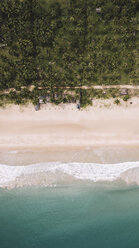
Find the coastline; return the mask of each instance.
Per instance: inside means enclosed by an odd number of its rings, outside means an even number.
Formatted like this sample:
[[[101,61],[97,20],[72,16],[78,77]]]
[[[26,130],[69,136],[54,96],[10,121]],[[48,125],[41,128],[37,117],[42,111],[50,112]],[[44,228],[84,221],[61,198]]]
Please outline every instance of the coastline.
[[[13,105],[4,109],[0,109],[0,187],[9,188],[36,185],[45,185],[43,186],[56,185],[62,183],[74,183],[81,181],[91,180],[93,182],[122,180],[128,183],[135,183],[139,184],[139,156],[138,152],[139,146],[139,117],[138,113],[139,107],[139,98],[132,99],[133,104],[128,103],[124,103],[119,106],[114,105],[112,100],[104,101],[95,101],[92,107],[78,111],[75,104],[55,106],[50,104],[40,106],[41,110],[36,112],[32,105],[24,106],[21,107]]]
[[[53,104],[42,105],[40,111],[35,112],[34,106],[30,105],[21,107],[14,105],[9,106],[4,109],[0,109],[0,150],[7,149],[13,149],[17,150],[29,148],[36,149],[41,149],[45,147],[51,149],[61,149],[75,148],[79,149],[94,146],[124,146],[139,146],[139,117],[138,113],[139,107],[139,99],[137,98],[132,99],[133,104],[128,103],[124,103],[119,106],[114,105],[111,99],[107,101],[94,101],[93,106],[87,108],[82,110],[77,110],[75,104],[63,104],[59,106],[51,105]]]

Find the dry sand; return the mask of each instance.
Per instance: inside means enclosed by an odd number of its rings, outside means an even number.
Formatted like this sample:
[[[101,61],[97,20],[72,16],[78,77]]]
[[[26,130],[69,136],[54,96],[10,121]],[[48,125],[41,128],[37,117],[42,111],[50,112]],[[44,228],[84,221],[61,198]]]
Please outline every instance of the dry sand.
[[[0,187],[11,187],[29,185],[47,185],[56,184],[62,181],[70,182],[76,179],[81,178],[94,181],[113,180],[120,178],[128,183],[139,183],[139,161],[139,145],[139,98],[133,98],[127,103],[123,102],[118,107],[113,103],[114,99],[104,100],[95,100],[92,107],[82,110],[77,110],[76,105],[69,104],[57,106],[50,104],[41,106],[41,110],[36,112],[32,105],[21,107],[13,105],[8,106],[4,109],[0,108]],[[52,167],[59,161],[60,163],[57,170],[53,174],[53,167],[49,174],[47,162],[53,162]],[[84,166],[82,163],[88,163],[92,163]],[[24,165],[30,165],[31,167],[27,167]],[[67,164],[61,165],[65,162]],[[116,164],[123,162],[123,164]],[[7,166],[12,165],[13,167]]]
[[[5,149],[37,148],[47,147],[52,148],[61,147],[65,148],[72,147],[88,147],[96,145],[139,145],[139,98],[134,98],[130,100],[133,104],[123,102],[120,106],[113,105],[113,100],[109,99],[109,100],[94,101],[93,106],[81,111],[77,110],[75,104],[55,106],[51,104],[43,105],[40,111],[35,111],[33,106],[29,105],[25,107],[21,107],[13,105],[8,106],[4,109],[0,108],[0,150]]]

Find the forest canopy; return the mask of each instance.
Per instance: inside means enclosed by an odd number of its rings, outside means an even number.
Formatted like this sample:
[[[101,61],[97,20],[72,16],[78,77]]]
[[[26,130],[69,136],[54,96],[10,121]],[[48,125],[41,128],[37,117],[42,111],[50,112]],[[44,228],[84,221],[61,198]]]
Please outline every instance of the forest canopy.
[[[26,90],[33,85],[37,93],[39,87],[47,88],[53,94],[58,91],[58,88],[83,86],[102,85],[139,84],[138,80],[139,74],[139,54],[138,50],[139,44],[139,3],[135,0],[41,0],[4,0],[0,2],[0,91],[2,92],[12,88],[23,94],[23,86]],[[25,98],[31,96],[26,91]]]

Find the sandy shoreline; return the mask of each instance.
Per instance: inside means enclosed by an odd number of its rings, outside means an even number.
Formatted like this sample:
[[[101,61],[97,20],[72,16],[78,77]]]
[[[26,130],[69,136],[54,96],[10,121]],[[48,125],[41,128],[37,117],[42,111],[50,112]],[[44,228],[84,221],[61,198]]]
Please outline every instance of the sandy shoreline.
[[[63,105],[59,106],[49,105],[44,105],[40,111],[36,112],[33,106],[22,107],[14,106],[7,107],[6,109],[0,109],[0,149],[8,148],[10,149],[17,148],[15,149],[28,148],[40,148],[44,147],[55,148],[82,147],[102,145],[139,145],[139,100],[134,98],[134,104],[128,106],[125,103],[120,106],[112,105],[108,107],[109,102],[105,107],[106,101],[103,107],[100,107],[102,103],[98,106],[97,104],[85,110],[79,111],[77,110],[75,105]]]
[[[33,185],[55,185],[63,183],[75,183],[79,180],[83,181],[88,180],[92,182],[122,180],[128,183],[135,183],[139,184],[139,130],[139,98],[133,98],[131,103],[124,103],[119,106],[112,104],[112,100],[95,102],[93,106],[85,110],[78,111],[75,105],[63,105],[59,106],[49,105],[43,105],[40,111],[36,112],[33,106],[20,107],[18,106],[9,106],[4,109],[0,109],[0,187],[5,188],[9,188]]]

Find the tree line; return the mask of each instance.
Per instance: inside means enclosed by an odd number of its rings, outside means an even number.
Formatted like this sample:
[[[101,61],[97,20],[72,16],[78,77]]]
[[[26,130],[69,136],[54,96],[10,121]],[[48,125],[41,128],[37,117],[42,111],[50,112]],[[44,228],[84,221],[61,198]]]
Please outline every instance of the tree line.
[[[138,13],[139,5],[136,0],[43,0],[4,0],[0,2],[0,91],[13,88],[19,92],[22,91],[22,86],[28,87],[34,84],[36,95],[41,93],[37,87],[47,87],[52,94],[59,91],[59,87],[72,87],[85,85],[89,85],[138,84],[137,55],[135,56],[139,34],[137,29],[138,25]]]

